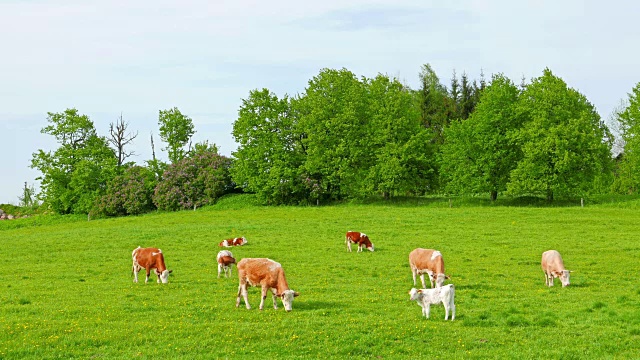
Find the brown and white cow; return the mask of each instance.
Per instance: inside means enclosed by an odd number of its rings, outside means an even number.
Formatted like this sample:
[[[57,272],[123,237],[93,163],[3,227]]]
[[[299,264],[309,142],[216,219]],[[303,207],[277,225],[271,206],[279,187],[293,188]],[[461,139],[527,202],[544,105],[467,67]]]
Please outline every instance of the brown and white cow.
[[[221,247],[226,247],[241,246],[246,244],[247,242],[246,238],[242,237],[237,237],[230,239],[226,239],[219,243],[220,248]]]
[[[236,260],[232,254],[229,250],[222,250],[217,254],[218,272],[218,278],[220,278],[220,274],[224,271],[225,278],[231,276],[232,264],[236,264]]]
[[[358,245],[358,252],[363,252],[362,248],[364,247],[373,252],[374,250],[374,246],[367,235],[363,233],[354,231],[347,231],[345,238],[345,243],[347,246],[347,251],[351,252],[351,242]]]
[[[444,261],[441,253],[438,250],[418,248],[412,251],[409,255],[409,262],[412,273],[414,286],[416,285],[416,275],[418,275],[419,273],[423,288],[426,288],[424,277],[425,272],[429,275],[429,279],[431,283],[431,287],[434,288],[434,278],[436,287],[442,287],[445,280],[451,278],[445,274]]]
[[[545,275],[545,285],[550,287],[554,285],[554,278],[559,277],[561,281],[563,287],[570,286],[570,275],[571,271],[565,269],[562,258],[559,252],[555,250],[549,250],[542,253],[541,266],[543,271]]]
[[[287,282],[283,268],[279,263],[267,258],[245,258],[236,264],[239,278],[239,285],[236,304],[236,308],[240,306],[241,296],[243,297],[247,309],[251,308],[248,302],[248,286],[261,286],[261,301],[258,309],[263,310],[264,300],[266,299],[268,290],[272,291],[273,297],[274,309],[277,309],[277,304],[276,297],[280,297],[284,307],[287,312],[291,311],[293,299],[300,294],[290,289]]]
[[[148,282],[151,270],[154,269],[158,278],[157,283],[167,283],[169,275],[173,270],[167,270],[162,251],[157,248],[143,248],[139,247],[133,250],[132,255],[133,264],[132,271],[134,275],[134,283],[138,283],[138,273],[142,268],[146,268],[146,276],[145,283]]]

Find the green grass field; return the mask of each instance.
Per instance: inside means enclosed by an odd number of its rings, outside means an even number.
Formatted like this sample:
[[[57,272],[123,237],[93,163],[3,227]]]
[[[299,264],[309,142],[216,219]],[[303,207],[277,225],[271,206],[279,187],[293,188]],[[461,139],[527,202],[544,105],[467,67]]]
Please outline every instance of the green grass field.
[[[0,222],[0,359],[83,359],[348,358],[434,358],[567,359],[638,358],[640,354],[640,286],[638,276],[640,210],[636,202],[552,207],[490,206],[429,201],[339,205],[322,207],[263,207],[246,205],[248,196],[224,198],[218,205],[193,211],[87,221],[86,217],[38,217]],[[283,264],[290,287],[300,293],[290,313],[272,307],[271,296],[266,299],[264,311],[258,311],[259,288],[249,289],[250,310],[234,307],[238,283],[235,266],[232,279],[217,279],[216,257],[219,240],[235,236],[247,236],[248,245],[231,249],[237,259],[248,257],[268,257]],[[456,289],[457,320],[444,322],[444,307],[433,306],[428,320],[421,316],[421,309],[407,294],[412,286],[407,254],[416,247],[440,249]],[[167,285],[157,285],[154,273],[149,284],[131,282],[131,250],[140,245],[161,247],[172,274]],[[541,252],[552,248],[562,252],[566,267],[573,271],[570,287],[545,288],[540,262]],[[348,229],[366,232],[375,244],[376,252],[347,253],[343,235]]]

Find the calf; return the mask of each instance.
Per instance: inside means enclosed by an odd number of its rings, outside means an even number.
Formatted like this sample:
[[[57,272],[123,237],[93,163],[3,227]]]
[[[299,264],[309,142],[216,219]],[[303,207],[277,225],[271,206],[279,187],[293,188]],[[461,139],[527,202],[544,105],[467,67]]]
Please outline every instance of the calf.
[[[236,259],[235,259],[230,251],[226,250],[222,250],[217,254],[218,272],[218,279],[222,271],[224,271],[225,278],[231,276],[232,268],[232,264],[236,263]]]
[[[571,271],[565,269],[562,258],[559,252],[555,250],[550,250],[542,253],[541,266],[543,271],[545,275],[545,285],[550,287],[554,285],[554,278],[559,277],[563,287],[570,286],[570,275]]]
[[[453,283],[433,289],[420,289],[412,288],[409,293],[410,297],[410,300],[415,301],[422,307],[422,312],[428,320],[430,313],[430,305],[442,303],[445,308],[445,320],[447,320],[449,316],[449,312],[451,309],[451,321],[455,320],[455,305],[454,303],[455,291]]]
[[[162,251],[157,248],[143,248],[139,247],[133,250],[132,255],[133,264],[132,271],[134,275],[134,283],[138,283],[138,273],[142,268],[146,268],[146,276],[145,283],[148,282],[151,270],[154,269],[158,278],[157,283],[167,283],[169,275],[173,270],[167,270]]]
[[[239,285],[236,304],[237,308],[240,304],[242,295],[247,309],[251,308],[248,302],[248,286],[261,286],[261,300],[259,309],[263,311],[264,301],[266,299],[268,290],[272,291],[273,297],[274,309],[277,309],[276,297],[280,297],[284,307],[287,312],[291,311],[293,299],[300,293],[290,290],[281,264],[266,258],[243,258],[237,265],[239,280]]]
[[[370,251],[374,252],[374,246],[371,242],[367,235],[363,233],[354,231],[347,231],[345,238],[345,242],[347,246],[348,251],[351,252],[351,242],[358,245],[358,252],[363,252],[362,248],[365,247]]]
[[[442,287],[445,280],[451,278],[445,274],[444,261],[441,253],[438,250],[417,248],[412,251],[409,255],[409,261],[412,274],[414,287],[416,284],[416,275],[420,275],[421,282],[423,287],[426,288],[424,273],[428,273],[432,289],[434,286],[434,278],[436,287]]]
[[[247,242],[246,238],[242,237],[237,237],[230,239],[226,239],[219,243],[220,248],[221,247],[226,247],[241,246],[246,244]]]

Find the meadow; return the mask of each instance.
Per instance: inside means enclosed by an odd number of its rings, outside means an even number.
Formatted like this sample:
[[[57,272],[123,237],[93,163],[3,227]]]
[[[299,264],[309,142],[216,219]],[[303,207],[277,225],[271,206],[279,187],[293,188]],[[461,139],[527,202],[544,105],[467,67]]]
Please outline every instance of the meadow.
[[[360,203],[313,207],[265,207],[253,205],[249,195],[227,197],[214,206],[190,211],[87,221],[86,216],[43,216],[0,222],[0,359],[214,359],[253,358],[494,359],[609,359],[637,358],[640,353],[640,287],[638,276],[640,206],[637,201],[555,206],[517,206],[513,203],[453,202],[442,200]],[[232,278],[217,278],[216,258],[219,240],[244,235],[249,244],[231,249],[236,258],[268,257],[282,263],[291,289],[300,292],[288,314],[280,302],[274,311],[270,295],[265,301],[265,311],[258,311],[259,288],[249,288],[250,310],[235,307],[238,282],[235,266]],[[439,249],[443,254],[447,272],[456,288],[456,321],[444,321],[444,307],[432,306],[430,319],[423,318],[419,305],[409,301],[408,292],[413,286],[408,260],[409,251],[418,247]],[[132,282],[131,251],[139,245],[160,247],[172,272],[168,284],[158,285],[154,273],[148,284]],[[570,287],[545,287],[540,261],[542,251],[558,249],[572,273]],[[343,235],[348,230],[365,231],[375,245],[375,252],[347,253]]]

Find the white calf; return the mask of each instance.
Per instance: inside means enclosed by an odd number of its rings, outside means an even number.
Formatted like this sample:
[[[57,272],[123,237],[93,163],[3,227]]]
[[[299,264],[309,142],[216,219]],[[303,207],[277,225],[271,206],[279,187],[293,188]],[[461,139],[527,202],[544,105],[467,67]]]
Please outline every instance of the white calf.
[[[430,305],[442,303],[445,308],[445,320],[448,320],[450,309],[452,314],[451,320],[455,320],[455,306],[454,302],[455,292],[453,283],[441,287],[430,289],[420,289],[412,288],[409,293],[410,297],[410,300],[416,301],[422,308],[422,313],[428,319],[430,315]]]

